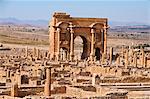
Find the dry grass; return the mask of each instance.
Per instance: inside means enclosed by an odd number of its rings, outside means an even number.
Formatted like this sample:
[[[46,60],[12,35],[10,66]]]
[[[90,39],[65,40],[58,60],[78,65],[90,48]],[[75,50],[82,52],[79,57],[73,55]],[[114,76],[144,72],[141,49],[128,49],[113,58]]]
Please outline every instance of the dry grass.
[[[0,36],[0,42],[3,43],[12,44],[16,44],[29,45],[49,45],[49,41],[47,40],[37,40],[27,39],[23,38],[13,37],[6,35],[5,35],[1,33]]]
[[[110,46],[115,47],[124,45],[129,46],[139,44],[150,44],[150,40],[146,39],[122,39],[112,38],[108,38],[107,45],[108,43],[108,48]]]

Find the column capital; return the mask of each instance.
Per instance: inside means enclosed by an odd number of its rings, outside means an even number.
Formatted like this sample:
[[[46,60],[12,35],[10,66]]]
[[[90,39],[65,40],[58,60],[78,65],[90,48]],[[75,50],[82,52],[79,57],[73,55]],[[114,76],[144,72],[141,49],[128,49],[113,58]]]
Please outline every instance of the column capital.
[[[74,33],[74,29],[73,31],[74,26],[72,22],[70,22],[69,25],[70,33]]]
[[[46,69],[51,69],[53,67],[51,66],[45,66]]]
[[[104,24],[103,29],[107,29],[110,28],[108,25]]]
[[[100,29],[101,34],[103,31],[104,33],[104,29]]]
[[[95,29],[91,28],[91,32],[92,34],[95,33]]]
[[[61,28],[59,27],[57,27],[57,32],[61,32]]]

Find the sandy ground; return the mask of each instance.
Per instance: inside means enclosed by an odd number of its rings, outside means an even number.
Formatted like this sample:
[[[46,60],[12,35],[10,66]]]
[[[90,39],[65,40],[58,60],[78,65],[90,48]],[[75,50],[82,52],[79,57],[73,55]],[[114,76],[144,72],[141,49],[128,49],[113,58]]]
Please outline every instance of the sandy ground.
[[[47,50],[49,49],[49,46],[47,45],[27,45],[13,44],[5,44],[4,43],[5,47],[14,48],[27,48],[25,47],[31,48],[35,48]]]

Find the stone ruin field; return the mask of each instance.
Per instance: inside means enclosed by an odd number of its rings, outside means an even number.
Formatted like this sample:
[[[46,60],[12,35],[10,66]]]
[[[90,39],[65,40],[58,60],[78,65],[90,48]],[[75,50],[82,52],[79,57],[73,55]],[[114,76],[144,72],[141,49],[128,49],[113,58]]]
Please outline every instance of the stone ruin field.
[[[124,59],[126,51],[126,46],[131,46],[137,48],[140,46],[144,46],[150,43],[150,34],[140,34],[141,38],[137,38],[137,35],[133,38],[120,37],[116,36],[121,33],[116,33],[108,32],[107,50],[110,55],[109,49],[113,46],[113,53],[114,53],[113,57],[118,53],[122,52],[122,46],[124,46],[125,53],[123,50],[124,56],[120,57],[120,62],[118,63],[118,59],[112,59],[113,64],[111,66],[106,63],[99,63],[98,61],[93,64],[89,62],[85,61],[80,61],[70,62],[66,61],[61,63],[62,62],[55,62],[49,61],[49,57],[48,53],[49,47],[49,38],[48,29],[26,26],[27,27],[21,26],[0,26],[0,42],[1,46],[0,53],[0,99],[14,99],[13,97],[16,97],[15,99],[21,99],[19,97],[26,99],[50,99],[44,97],[44,92],[45,88],[44,87],[46,76],[45,67],[52,65],[54,66],[51,72],[51,98],[64,99],[82,99],[80,98],[87,99],[89,98],[94,99],[99,99],[103,98],[114,99],[127,99],[127,97],[130,99],[150,99],[150,55],[147,51],[148,62],[147,60],[147,65],[141,66],[141,58],[140,53],[137,59],[137,66],[131,65],[124,67],[123,63],[121,63]],[[78,39],[77,44],[82,42],[82,40]],[[15,85],[14,81],[17,81],[17,85]],[[146,50],[150,50],[148,46]],[[105,60],[109,62],[109,59]],[[128,52],[130,53],[131,48]],[[116,64],[121,64],[117,66]],[[131,35],[130,34],[125,35]],[[77,52],[79,48],[78,47]]]

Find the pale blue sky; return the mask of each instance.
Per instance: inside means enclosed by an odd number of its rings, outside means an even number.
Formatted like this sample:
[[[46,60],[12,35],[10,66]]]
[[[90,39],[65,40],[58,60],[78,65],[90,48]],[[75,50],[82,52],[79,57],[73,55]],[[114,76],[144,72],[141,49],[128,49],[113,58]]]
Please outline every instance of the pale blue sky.
[[[132,22],[150,23],[150,0],[0,0],[0,18],[14,17],[20,19],[25,19],[30,20],[35,19],[40,19],[49,20],[53,12],[54,13],[56,11],[62,11],[71,14],[71,16],[82,17],[107,17],[109,20],[114,21],[125,22],[123,21]]]

